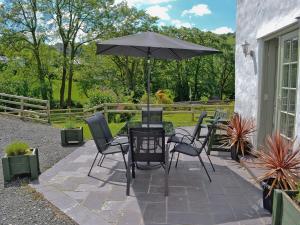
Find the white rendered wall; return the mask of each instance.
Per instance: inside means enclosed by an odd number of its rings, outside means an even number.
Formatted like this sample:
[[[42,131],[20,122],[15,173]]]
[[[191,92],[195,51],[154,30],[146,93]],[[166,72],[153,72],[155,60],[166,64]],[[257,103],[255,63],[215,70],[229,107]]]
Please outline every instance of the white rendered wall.
[[[237,17],[236,40],[235,71],[236,76],[235,85],[235,111],[240,113],[246,117],[253,117],[257,123],[259,109],[260,87],[259,82],[262,75],[262,60],[264,37],[278,31],[282,30],[292,24],[295,24],[296,20],[295,17],[300,16],[300,0],[237,0]],[[249,56],[245,57],[241,46],[246,40],[250,45],[250,49],[254,51],[254,57],[253,58]],[[299,85],[298,87],[297,112],[298,116],[300,112],[300,96]],[[299,116],[296,127],[296,133],[300,135],[300,118]]]

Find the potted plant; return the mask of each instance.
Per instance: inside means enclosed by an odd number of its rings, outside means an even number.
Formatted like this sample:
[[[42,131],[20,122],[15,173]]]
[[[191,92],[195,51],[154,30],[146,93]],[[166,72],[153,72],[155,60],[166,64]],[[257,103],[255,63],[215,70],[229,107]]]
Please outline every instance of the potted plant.
[[[82,144],[83,142],[83,128],[81,127],[77,128],[75,122],[71,120],[68,120],[65,124],[65,128],[61,130],[61,142],[62,146],[66,146],[72,144]]]
[[[37,179],[40,172],[38,149],[34,148],[30,148],[28,144],[24,142],[19,141],[15,141],[5,147],[5,155],[2,159],[3,174],[4,180],[5,182],[9,182],[15,175],[28,174],[30,175],[31,179]]]
[[[250,139],[252,134],[255,130],[255,126],[253,122],[253,120],[242,118],[241,114],[235,113],[227,125],[222,125],[223,129],[226,131],[224,137],[223,135],[222,141],[225,142],[225,145],[229,146],[231,151],[231,158],[234,160],[239,161],[239,155],[241,154],[244,156],[246,152],[250,151],[252,147]]]
[[[298,183],[298,190],[296,191],[285,191],[277,189],[274,190],[273,197],[272,218],[272,225],[290,225],[299,224],[300,218],[300,187]]]
[[[254,163],[256,167],[262,169],[263,174],[256,179],[261,182],[263,190],[263,204],[264,208],[272,212],[273,195],[274,189],[291,190],[295,190],[297,187],[297,183],[299,179],[298,175],[300,164],[299,148],[293,150],[293,142],[285,139],[281,136],[279,132],[277,132],[271,136],[267,137],[265,146],[263,146],[260,150],[256,150],[252,153],[256,158]]]

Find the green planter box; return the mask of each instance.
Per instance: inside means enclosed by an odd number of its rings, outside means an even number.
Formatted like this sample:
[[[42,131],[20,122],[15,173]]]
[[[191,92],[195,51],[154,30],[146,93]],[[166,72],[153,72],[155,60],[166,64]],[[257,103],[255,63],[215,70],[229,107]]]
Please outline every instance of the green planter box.
[[[295,203],[292,199],[292,197],[296,196],[298,192],[296,191],[287,191],[277,190],[277,188],[274,192],[273,199],[273,206],[272,221],[272,225],[293,225],[300,224],[300,209],[299,205]]]
[[[62,146],[65,146],[73,144],[78,144],[78,145],[83,143],[83,129],[81,126],[80,128],[66,129],[62,129],[61,132],[61,142]]]
[[[39,174],[40,174],[40,169],[39,162],[38,149],[32,149],[32,155],[27,155],[9,156],[5,155],[2,159],[2,163],[4,180],[5,182],[9,182],[16,175],[28,174],[29,175],[31,179],[37,179]]]

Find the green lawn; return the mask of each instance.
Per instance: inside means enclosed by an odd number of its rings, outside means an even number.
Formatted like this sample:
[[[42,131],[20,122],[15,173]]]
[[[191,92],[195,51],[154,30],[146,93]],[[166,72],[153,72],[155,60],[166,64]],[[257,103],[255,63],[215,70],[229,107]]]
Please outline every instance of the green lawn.
[[[83,106],[86,102],[87,104],[88,99],[85,95],[80,92],[77,82],[73,81],[72,90],[72,99],[73,101],[81,103]],[[53,83],[53,96],[54,100],[59,101],[60,95],[60,91],[61,81],[59,80],[54,80]],[[65,93],[65,99],[67,99],[68,83],[69,82],[66,82]]]
[[[175,127],[184,126],[191,126],[195,125],[196,121],[192,121],[192,116],[193,115],[185,113],[187,114],[181,113],[183,114],[172,114],[164,115],[164,118],[162,118],[166,121],[172,121]],[[84,137],[87,141],[88,140],[92,139],[91,134],[87,125],[83,122],[76,122],[76,126],[81,127],[83,127],[84,133]],[[121,122],[123,123],[110,123],[109,126],[111,130],[113,135],[115,136],[121,128],[121,127],[125,125],[125,122]],[[65,123],[57,123],[53,124],[54,127],[63,128],[65,125]],[[133,120],[140,120],[140,116],[138,115],[134,117]]]

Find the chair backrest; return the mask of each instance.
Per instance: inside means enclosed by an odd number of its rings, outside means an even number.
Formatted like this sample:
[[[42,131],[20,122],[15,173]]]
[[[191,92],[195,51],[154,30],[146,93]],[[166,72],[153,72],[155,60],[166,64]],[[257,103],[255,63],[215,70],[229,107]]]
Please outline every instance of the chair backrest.
[[[105,139],[106,137],[107,142],[111,142],[109,141],[113,140],[113,137],[107,122],[104,115],[102,114],[104,113],[98,112],[96,114],[95,112],[95,117],[97,117],[98,118],[104,133]]]
[[[196,125],[193,132],[192,137],[191,143],[194,143],[195,139],[199,137],[201,130],[201,125],[203,121],[203,120],[207,115],[207,114],[204,110],[200,115],[199,117]]]
[[[226,119],[228,117],[227,112],[226,112],[222,110],[219,110],[219,109],[215,111],[214,118]]]
[[[165,132],[163,128],[131,128],[129,131],[130,148],[132,160],[134,162],[165,162]]]
[[[162,108],[150,108],[149,113],[150,118],[149,119],[149,124],[162,124],[163,110]],[[148,122],[148,112],[147,108],[142,108],[142,122],[143,124],[147,124]]]
[[[103,152],[107,147],[107,140],[105,136],[104,130],[101,124],[100,119],[100,118],[96,116],[93,116],[85,120],[85,121],[88,125],[93,138],[97,148],[99,152]]]
[[[216,117],[218,118],[215,118],[211,125],[208,127],[208,131],[206,136],[199,150],[199,154],[201,154],[202,151],[208,143],[215,129],[216,125],[220,119],[220,117]]]

